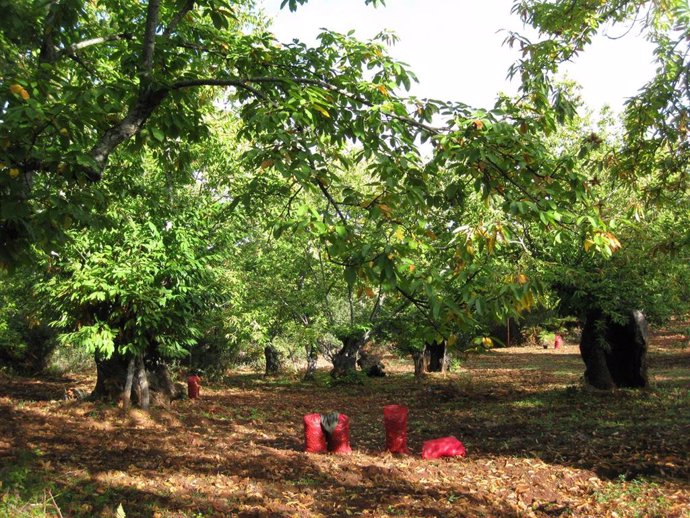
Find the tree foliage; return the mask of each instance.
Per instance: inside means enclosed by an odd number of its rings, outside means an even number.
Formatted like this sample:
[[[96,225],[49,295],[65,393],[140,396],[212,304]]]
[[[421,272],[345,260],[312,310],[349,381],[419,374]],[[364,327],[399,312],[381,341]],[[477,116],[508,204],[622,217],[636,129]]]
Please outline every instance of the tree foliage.
[[[469,336],[486,345],[491,324],[533,308],[559,280],[570,282],[571,301],[607,305],[612,313],[645,303],[645,294],[661,292],[666,282],[686,280],[688,175],[688,8],[683,1],[648,2],[638,1],[590,2],[519,0],[513,10],[538,31],[537,41],[512,33],[506,41],[524,53],[509,73],[522,81],[518,97],[500,97],[492,110],[476,110],[464,104],[408,97],[414,74],[385,53],[394,36],[385,32],[370,41],[358,41],[353,35],[324,31],[313,48],[299,41],[278,43],[248,0],[160,1],[100,0],[96,2],[17,2],[3,5],[0,110],[0,263],[12,267],[32,248],[55,253],[45,260],[53,277],[46,288],[59,306],[64,340],[106,353],[116,350],[140,354],[153,344],[165,355],[180,356],[201,339],[270,341],[280,333],[301,329],[309,343],[316,328],[371,329],[376,318],[395,321],[408,344]],[[637,16],[657,48],[658,74],[627,106],[619,140],[580,125],[576,95],[571,85],[556,80],[558,65],[581,52],[605,23],[628,23]],[[648,253],[664,256],[663,270],[632,268]],[[215,326],[198,327],[202,310],[212,310]],[[286,0],[283,5],[294,11],[307,0]]]

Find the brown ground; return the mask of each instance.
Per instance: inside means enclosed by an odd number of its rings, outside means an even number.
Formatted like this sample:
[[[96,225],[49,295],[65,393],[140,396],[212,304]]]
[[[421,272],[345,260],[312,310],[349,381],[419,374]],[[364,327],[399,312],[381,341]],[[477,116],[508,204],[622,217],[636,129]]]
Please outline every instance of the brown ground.
[[[116,516],[119,504],[128,517],[274,516],[279,517],[364,516],[451,517],[502,516],[690,516],[690,349],[680,334],[669,332],[655,337],[650,359],[654,385],[651,390],[603,394],[581,388],[579,381],[583,367],[574,344],[559,350],[509,348],[467,358],[460,369],[447,377],[431,376],[420,385],[413,382],[410,362],[391,365],[392,376],[358,385],[330,386],[324,373],[313,385],[290,379],[265,380],[254,374],[234,374],[223,385],[202,386],[202,399],[175,403],[171,409],[124,414],[120,409],[93,403],[60,400],[66,388],[91,388],[92,378],[35,380],[0,375],[0,516]],[[351,416],[352,456],[303,454],[302,414],[335,409]],[[409,443],[414,455],[398,457],[383,453],[382,407],[393,402],[410,407]],[[419,456],[423,440],[454,434],[467,446],[468,458],[424,461]]]

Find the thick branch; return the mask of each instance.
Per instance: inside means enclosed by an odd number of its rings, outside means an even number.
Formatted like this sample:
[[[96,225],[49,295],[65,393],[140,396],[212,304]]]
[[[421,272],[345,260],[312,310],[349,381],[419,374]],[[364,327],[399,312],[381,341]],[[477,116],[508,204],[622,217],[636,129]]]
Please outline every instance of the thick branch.
[[[160,0],[149,0],[142,51],[142,59],[140,73],[142,87],[146,88],[152,79],[153,65],[153,61],[155,45],[156,28],[157,28],[160,3]]]
[[[169,37],[183,18],[193,9],[196,0],[188,0],[178,13],[175,15],[166,28],[163,33],[163,37]]]
[[[55,59],[56,50],[53,41],[53,37],[55,30],[55,24],[57,13],[55,6],[58,2],[58,0],[52,0],[48,6],[48,13],[44,23],[43,36],[39,58],[39,62],[44,63],[52,63]]]
[[[86,40],[76,43],[58,51],[56,55],[56,60],[65,55],[72,56],[79,50],[92,46],[112,41],[125,40],[130,40],[134,38],[131,34],[124,33],[118,34],[94,38]]]
[[[121,122],[107,130],[96,146],[92,149],[91,154],[95,162],[96,169],[90,177],[93,180],[99,180],[102,171],[105,167],[110,153],[119,145],[138,133],[141,129],[146,121],[167,95],[168,90],[164,89],[160,89],[146,93],[140,97]]]

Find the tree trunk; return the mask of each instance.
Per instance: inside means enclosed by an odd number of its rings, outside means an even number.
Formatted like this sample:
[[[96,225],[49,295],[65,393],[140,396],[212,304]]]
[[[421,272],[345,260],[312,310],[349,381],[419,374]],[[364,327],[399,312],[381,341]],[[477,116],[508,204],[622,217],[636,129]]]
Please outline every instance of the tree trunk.
[[[423,378],[426,373],[426,364],[424,351],[414,351],[412,355],[414,363],[414,372],[415,380],[419,381]]]
[[[267,345],[264,350],[266,365],[265,374],[266,376],[277,375],[280,371],[282,366],[281,363],[281,359],[279,351],[272,345]]]
[[[359,351],[369,338],[370,332],[368,331],[363,333],[357,333],[345,336],[341,338],[343,345],[339,352],[334,355],[333,360],[333,368],[330,373],[333,378],[345,376],[356,371],[356,365]]]
[[[309,349],[307,357],[307,369],[302,380],[306,381],[310,381],[314,379],[317,365],[318,357],[318,352],[316,347],[313,344]]]
[[[508,318],[506,322],[492,326],[490,330],[490,335],[495,338],[500,342],[501,342],[507,347],[524,344],[525,338],[519,325],[513,318]]]
[[[448,360],[446,352],[446,340],[439,342],[426,343],[424,354],[425,358],[425,367],[428,372],[439,372],[446,373],[448,370]]]
[[[385,377],[385,367],[379,355],[371,352],[364,349],[360,349],[358,358],[356,363],[367,376],[372,377]]]
[[[630,313],[626,322],[622,324],[613,321],[610,317],[604,316],[601,310],[597,309],[588,313],[581,337],[580,350],[586,368],[584,376],[587,383],[597,388],[606,390],[618,387],[640,388],[648,386],[647,364],[646,360],[648,333],[646,319],[640,311],[634,311]]]
[[[125,386],[122,395],[123,407],[126,411],[129,409],[131,402],[131,395],[133,382],[134,378],[135,364],[135,359],[133,356],[129,361],[127,370]]]
[[[144,361],[143,355],[137,355],[136,364],[136,382],[134,386],[135,392],[137,394],[137,398],[142,409],[148,411],[150,407],[150,391],[146,368]]]
[[[173,384],[167,365],[159,357],[150,354],[133,357],[129,355],[122,355],[116,352],[108,359],[97,353],[95,357],[97,369],[97,376],[96,385],[92,393],[93,398],[114,402],[122,400],[125,408],[132,404],[146,409],[149,405],[158,406],[168,406],[172,400],[184,397],[184,388]]]

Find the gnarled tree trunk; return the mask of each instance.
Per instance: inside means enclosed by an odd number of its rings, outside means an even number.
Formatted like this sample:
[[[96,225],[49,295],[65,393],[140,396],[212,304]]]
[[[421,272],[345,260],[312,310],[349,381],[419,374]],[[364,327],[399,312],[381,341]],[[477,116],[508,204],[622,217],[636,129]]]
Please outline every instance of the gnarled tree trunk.
[[[416,351],[412,353],[414,365],[414,376],[417,381],[421,380],[427,372],[426,367],[425,356],[424,351]]]
[[[440,342],[434,341],[425,345],[424,358],[425,356],[425,368],[427,372],[439,372],[446,373],[448,370],[448,361],[446,349],[446,341],[444,340]]]
[[[345,376],[356,371],[356,368],[359,351],[369,338],[370,332],[355,333],[342,337],[343,347],[333,356],[333,368],[330,373],[333,378]]]
[[[184,397],[184,388],[173,383],[167,366],[162,359],[154,355],[139,355],[135,357],[130,355],[123,355],[116,352],[109,358],[104,358],[101,354],[96,354],[95,358],[97,369],[97,376],[96,385],[91,395],[92,398],[115,402],[122,400],[124,407],[128,408],[131,404],[146,409],[150,406],[168,406],[172,400]]]
[[[264,350],[266,364],[265,375],[268,376],[276,375],[280,372],[282,367],[281,360],[281,356],[279,351],[272,345],[267,345]]]
[[[318,360],[318,351],[316,346],[312,345],[309,349],[307,356],[307,368],[303,378],[304,381],[310,381],[314,379]]]
[[[643,313],[637,310],[630,313],[626,322],[622,324],[614,322],[610,317],[604,316],[601,310],[597,309],[590,312],[587,316],[581,337],[580,352],[586,367],[584,376],[587,383],[599,389],[611,389],[617,387],[641,388],[648,385],[646,354],[648,347],[648,327]]]
[[[356,363],[367,376],[372,377],[386,377],[385,367],[379,355],[363,349],[359,351],[359,356]]]

